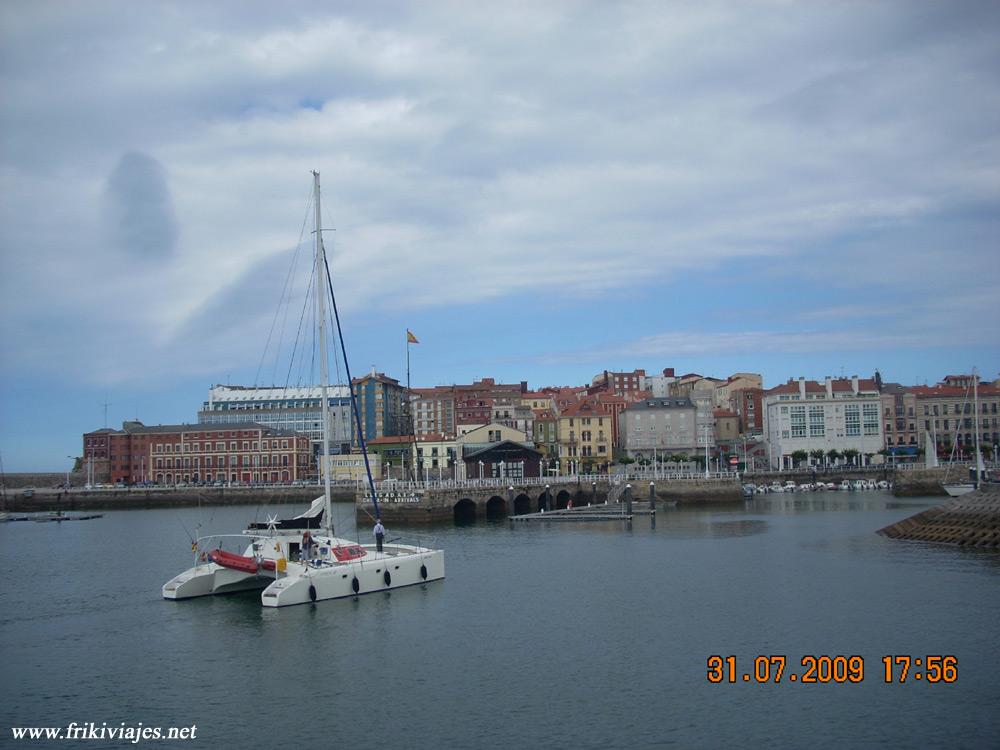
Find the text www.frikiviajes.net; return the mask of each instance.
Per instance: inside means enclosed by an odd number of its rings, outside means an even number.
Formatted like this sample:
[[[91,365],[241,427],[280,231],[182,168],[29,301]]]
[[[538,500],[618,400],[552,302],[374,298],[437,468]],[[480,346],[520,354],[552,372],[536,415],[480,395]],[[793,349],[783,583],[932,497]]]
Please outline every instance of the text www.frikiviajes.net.
[[[127,725],[124,721],[119,725],[109,725],[105,722],[99,725],[92,722],[81,724],[74,722],[65,727],[12,727],[11,731],[15,740],[114,740],[136,744],[142,741],[173,740],[181,740],[196,739],[197,726],[164,728],[145,726],[140,722],[133,726]]]

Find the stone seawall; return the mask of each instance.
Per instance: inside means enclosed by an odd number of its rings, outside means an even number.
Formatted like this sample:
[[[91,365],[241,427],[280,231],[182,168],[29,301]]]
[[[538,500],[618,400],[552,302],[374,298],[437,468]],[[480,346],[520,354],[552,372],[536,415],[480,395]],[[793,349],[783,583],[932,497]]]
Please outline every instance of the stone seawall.
[[[896,472],[893,477],[893,494],[900,497],[913,496],[939,495],[948,496],[941,484],[947,479],[951,481],[964,481],[967,477],[965,467],[952,467],[950,470],[944,467],[931,469],[918,469]]]
[[[381,517],[389,524],[418,524],[450,522],[456,518],[456,506],[464,501],[470,501],[476,506],[476,518],[487,518],[489,501],[496,497],[504,501],[505,515],[510,513],[512,499],[505,488],[497,487],[490,488],[476,487],[453,488],[449,487],[396,493],[380,500]],[[729,504],[742,502],[741,484],[736,480],[703,479],[661,480],[654,485],[658,501],[685,504]],[[598,484],[595,498],[592,486],[586,483],[553,484],[547,504],[550,509],[564,506],[567,495],[577,507],[591,502],[602,503],[608,499],[609,486],[605,483]],[[538,511],[539,496],[545,491],[540,485],[514,488],[514,499],[527,497],[530,512]],[[359,493],[356,499],[358,525],[369,523],[374,516],[374,508],[363,494]],[[629,482],[633,488],[633,500],[643,502],[649,498],[649,480],[634,479]]]
[[[743,496],[740,482],[734,480],[730,481],[708,480],[680,480],[664,481],[655,482],[655,491],[659,501],[676,501],[681,504],[733,503],[742,502]],[[648,481],[645,487],[633,485],[636,491],[633,497],[637,500],[648,500]]]
[[[5,510],[15,512],[32,512],[58,510],[70,511],[81,510],[127,510],[152,508],[230,505],[279,505],[296,504],[305,507],[323,493],[321,487],[260,488],[214,488],[146,489],[73,491],[36,490],[27,498],[24,491],[8,492]],[[354,503],[354,487],[347,489],[336,488],[330,498],[337,503]]]
[[[31,487],[36,488],[48,488],[63,484],[67,477],[66,472],[58,473],[6,473],[3,478],[4,484],[8,491]],[[86,482],[82,474],[70,472],[69,478],[72,485],[81,486]]]

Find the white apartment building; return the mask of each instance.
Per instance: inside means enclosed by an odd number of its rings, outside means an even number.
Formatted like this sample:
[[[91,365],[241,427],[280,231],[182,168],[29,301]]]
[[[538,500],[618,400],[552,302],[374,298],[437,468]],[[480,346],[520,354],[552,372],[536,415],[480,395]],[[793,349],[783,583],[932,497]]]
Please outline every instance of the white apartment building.
[[[835,451],[856,450],[859,454],[859,461],[864,461],[864,455],[878,453],[884,446],[880,409],[881,403],[879,390],[873,379],[846,378],[826,378],[824,383],[799,378],[765,391],[762,400],[764,431],[768,444],[769,464],[772,469],[792,468],[792,454],[797,451]],[[810,463],[822,463],[826,461],[809,458]]]

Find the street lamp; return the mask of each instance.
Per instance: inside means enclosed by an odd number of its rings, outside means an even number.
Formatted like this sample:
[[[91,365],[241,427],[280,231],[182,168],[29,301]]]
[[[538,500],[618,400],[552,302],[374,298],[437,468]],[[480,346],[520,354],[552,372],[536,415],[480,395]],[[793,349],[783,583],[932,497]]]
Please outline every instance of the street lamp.
[[[709,446],[708,429],[708,425],[704,425],[705,437],[704,436],[705,443],[705,478],[708,479],[710,475],[709,468]]]
[[[70,488],[70,481],[69,477],[70,473],[69,467],[66,471],[66,479],[65,486],[67,490]],[[75,461],[77,457],[67,455],[66,458],[72,459]]]

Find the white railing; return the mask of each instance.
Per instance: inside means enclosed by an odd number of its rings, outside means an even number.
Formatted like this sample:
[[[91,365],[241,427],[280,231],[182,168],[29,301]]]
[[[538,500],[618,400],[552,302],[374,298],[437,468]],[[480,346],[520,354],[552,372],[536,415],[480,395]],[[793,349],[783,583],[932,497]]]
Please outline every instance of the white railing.
[[[703,480],[707,477],[704,472],[665,472],[651,469],[610,474],[586,474],[546,477],[519,477],[471,479],[458,480],[448,479],[421,481],[387,480],[376,483],[376,492],[463,489],[487,489],[494,488],[505,490],[509,487],[533,487],[599,484],[622,485],[629,482],[636,482],[684,480]],[[716,480],[737,480],[741,475],[737,472],[709,472],[708,478]],[[365,483],[358,481],[357,489],[366,489]]]

